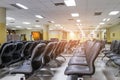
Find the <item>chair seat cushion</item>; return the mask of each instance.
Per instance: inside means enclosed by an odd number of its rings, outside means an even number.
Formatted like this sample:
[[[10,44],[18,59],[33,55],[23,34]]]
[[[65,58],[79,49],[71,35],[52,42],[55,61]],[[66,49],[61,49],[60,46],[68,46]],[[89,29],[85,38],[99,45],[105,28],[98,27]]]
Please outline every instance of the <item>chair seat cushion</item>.
[[[116,55],[109,58],[112,60],[119,59],[120,59],[120,55]]]
[[[75,65],[70,65],[66,68],[65,73],[67,75],[81,75],[79,76],[85,75],[89,75],[90,74],[89,67],[87,66]]]
[[[15,69],[11,70],[12,75],[13,74],[15,73],[24,74],[28,74],[32,73],[33,70],[32,69],[31,62],[29,61],[25,61],[22,66],[19,67]]]
[[[69,62],[68,65],[87,65],[87,62],[85,57],[72,57]]]
[[[111,57],[116,55],[116,54],[112,52],[112,53],[107,54],[106,57],[110,58]]]
[[[120,59],[116,59],[115,58],[114,63],[120,66]]]

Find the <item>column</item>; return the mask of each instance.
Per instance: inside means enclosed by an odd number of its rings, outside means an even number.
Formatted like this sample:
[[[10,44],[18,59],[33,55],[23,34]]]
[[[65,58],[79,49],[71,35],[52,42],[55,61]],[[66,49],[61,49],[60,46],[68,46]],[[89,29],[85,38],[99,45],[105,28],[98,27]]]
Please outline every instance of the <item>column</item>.
[[[106,28],[106,36],[107,42],[111,42],[110,35],[110,33],[109,28]]]
[[[6,26],[6,9],[5,8],[1,8],[0,6],[0,44],[4,43],[4,41],[5,43],[7,39]]]
[[[43,40],[49,40],[49,36],[48,33],[49,29],[49,25],[43,25]]]

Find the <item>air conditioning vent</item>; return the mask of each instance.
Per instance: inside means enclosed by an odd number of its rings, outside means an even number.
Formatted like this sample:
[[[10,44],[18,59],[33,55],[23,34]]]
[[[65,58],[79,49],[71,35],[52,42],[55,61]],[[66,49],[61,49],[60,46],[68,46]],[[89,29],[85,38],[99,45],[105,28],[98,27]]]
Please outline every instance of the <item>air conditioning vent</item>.
[[[23,9],[15,4],[9,4],[12,6],[18,9]]]
[[[95,16],[99,16],[103,13],[101,12],[95,12],[94,14]]]
[[[62,3],[54,3],[55,6],[64,6],[66,4]]]

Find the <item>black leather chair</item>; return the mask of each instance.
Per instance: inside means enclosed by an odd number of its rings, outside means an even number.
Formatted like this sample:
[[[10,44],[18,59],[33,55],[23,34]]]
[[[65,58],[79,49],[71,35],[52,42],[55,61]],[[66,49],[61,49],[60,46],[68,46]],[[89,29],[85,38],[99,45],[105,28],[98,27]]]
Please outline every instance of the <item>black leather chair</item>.
[[[40,42],[38,41],[34,41],[29,48],[28,51],[27,55],[27,59],[29,59],[31,56],[34,49]]]
[[[21,60],[22,58],[22,54],[23,46],[24,46],[23,42],[17,42],[15,43],[16,47],[16,48],[13,54],[12,55],[12,59],[13,59],[11,63],[14,63]]]
[[[87,62],[87,60],[86,60],[90,55],[90,51],[92,48],[92,46],[93,48],[96,42],[94,41],[95,42],[90,41],[88,42],[87,43],[85,47],[83,52],[81,52],[85,54],[84,58],[82,55],[82,58],[80,53],[74,53],[77,55],[73,55],[73,56],[68,63],[68,65],[88,65]]]
[[[16,45],[13,43],[8,43],[10,44],[6,44],[3,48],[1,52],[1,56],[0,54],[1,60],[1,65],[0,63],[1,67],[3,67],[8,66],[11,62],[13,60],[12,55],[14,52],[16,48]]]
[[[35,47],[33,51],[30,59],[29,60],[25,60],[25,62],[23,63],[24,64],[19,67],[10,71],[11,74],[17,74],[15,73],[22,74],[26,74],[24,75],[28,76],[34,72],[36,70],[41,67],[43,67],[44,63],[43,65],[43,53],[45,49],[46,45],[47,44],[41,43],[39,44]]]
[[[87,61],[88,66],[82,65],[70,65],[66,68],[65,73],[65,75],[75,75],[79,77],[81,77],[85,75],[93,75],[95,72],[95,67],[94,62],[97,57],[98,56],[101,49],[101,43],[98,42],[96,43],[95,44],[91,49],[89,53],[90,54],[92,55],[88,56]]]
[[[118,54],[120,45],[120,41],[116,41],[115,45],[111,53],[110,51],[107,55],[106,53],[106,57],[110,58],[111,57],[117,54]]]
[[[110,47],[110,50],[104,50],[100,51],[105,55],[102,57],[102,61],[104,58],[104,56],[105,58],[107,54],[114,52],[114,49],[117,42],[117,40],[113,40]]]
[[[22,53],[20,54],[22,54],[22,58],[27,59],[30,57],[29,53],[29,49],[31,46],[33,42],[27,42],[23,47]]]

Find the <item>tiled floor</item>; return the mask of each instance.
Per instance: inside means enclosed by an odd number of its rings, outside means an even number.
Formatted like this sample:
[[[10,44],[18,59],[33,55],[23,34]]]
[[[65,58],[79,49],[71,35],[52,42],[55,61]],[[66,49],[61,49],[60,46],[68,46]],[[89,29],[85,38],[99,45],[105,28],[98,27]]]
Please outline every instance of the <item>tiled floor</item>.
[[[96,68],[96,72],[95,73],[92,77],[86,76],[85,75],[84,80],[120,80],[120,79],[119,75],[118,77],[115,77],[115,74],[117,70],[118,72],[118,68],[112,63],[109,64],[109,66],[106,66],[105,64],[107,60],[107,58],[104,58],[104,60],[101,60],[101,55],[103,54],[100,54],[95,63]],[[65,63],[63,58],[57,58],[62,62],[64,63],[59,67],[57,68],[53,68],[52,69],[54,72],[54,74],[53,77],[50,73],[46,73],[50,75],[48,76],[46,76],[42,77],[38,75],[36,76],[32,76],[26,80],[75,80],[70,77],[72,76],[68,76],[64,75],[64,71],[67,66],[69,60],[72,55],[73,54],[68,54],[63,56],[67,57],[66,58],[66,59]],[[24,76],[23,74],[19,74],[13,75],[10,74],[5,77],[0,79],[1,80],[20,80],[21,77],[25,77]],[[55,62],[53,61],[51,65],[53,67],[54,64],[54,67],[56,66]],[[43,74],[42,70],[40,74],[42,73]],[[44,76],[46,74],[45,72]],[[37,72],[36,74],[38,74]]]

